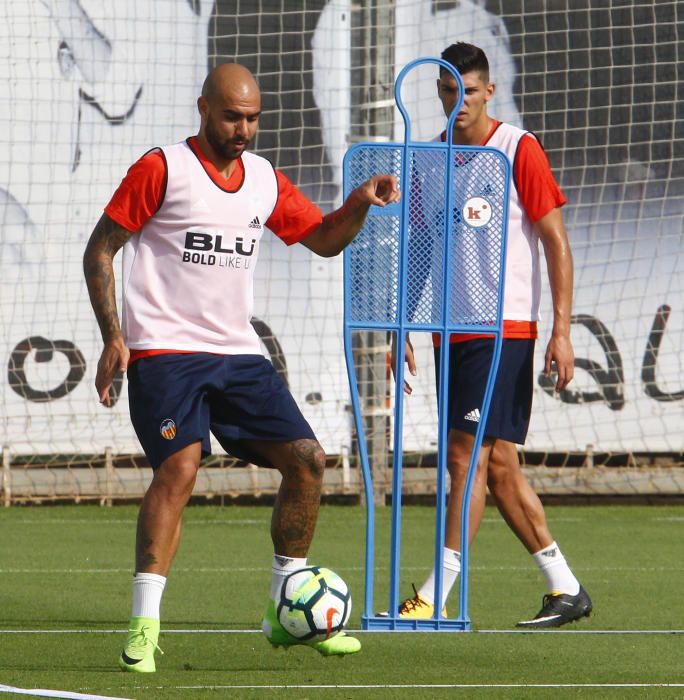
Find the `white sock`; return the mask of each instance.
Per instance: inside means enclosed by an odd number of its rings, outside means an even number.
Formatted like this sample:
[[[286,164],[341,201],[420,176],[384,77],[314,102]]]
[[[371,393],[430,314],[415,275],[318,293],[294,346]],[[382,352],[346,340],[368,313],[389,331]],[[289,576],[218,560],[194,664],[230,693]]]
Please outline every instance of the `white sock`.
[[[559,548],[554,541],[551,545],[543,549],[532,555],[539,568],[545,577],[547,582],[548,589],[550,593],[562,593],[572,595],[577,595],[580,588],[580,584],[573,574]]]
[[[160,619],[160,604],[166,581],[166,577],[149,573],[135,573],[133,581],[133,594],[132,617],[146,617],[156,619]]]
[[[460,552],[444,547],[443,556],[442,584],[442,607],[444,607],[448,596],[460,573],[461,567],[461,557]],[[434,606],[435,569],[433,568],[432,572],[418,592],[422,598]]]
[[[270,594],[270,598],[275,601],[279,600],[281,586],[285,578],[293,572],[306,567],[307,558],[295,558],[283,556],[275,554],[273,558],[272,569],[272,578]]]

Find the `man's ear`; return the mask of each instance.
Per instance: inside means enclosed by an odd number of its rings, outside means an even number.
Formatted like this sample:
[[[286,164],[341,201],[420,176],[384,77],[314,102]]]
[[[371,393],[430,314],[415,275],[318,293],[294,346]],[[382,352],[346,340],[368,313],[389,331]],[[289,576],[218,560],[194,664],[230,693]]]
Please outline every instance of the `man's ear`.
[[[208,109],[208,104],[206,98],[203,96],[199,96],[197,100],[197,105],[198,111],[202,117],[206,116]]]

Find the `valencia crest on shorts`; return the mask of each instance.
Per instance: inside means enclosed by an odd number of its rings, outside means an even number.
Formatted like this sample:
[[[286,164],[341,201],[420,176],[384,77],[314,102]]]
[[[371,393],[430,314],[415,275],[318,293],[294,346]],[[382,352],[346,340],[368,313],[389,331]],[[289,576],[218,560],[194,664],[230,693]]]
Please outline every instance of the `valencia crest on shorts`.
[[[175,422],[172,419],[168,418],[163,420],[160,426],[160,433],[162,437],[168,440],[172,440],[176,436],[177,430]]]

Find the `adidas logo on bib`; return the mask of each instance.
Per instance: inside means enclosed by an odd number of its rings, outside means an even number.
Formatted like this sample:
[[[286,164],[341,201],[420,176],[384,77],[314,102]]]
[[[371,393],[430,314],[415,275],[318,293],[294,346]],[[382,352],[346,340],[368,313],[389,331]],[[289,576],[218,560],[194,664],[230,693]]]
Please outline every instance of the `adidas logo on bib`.
[[[256,229],[260,229],[263,227],[262,226],[258,217],[259,216],[255,216],[253,220],[249,223],[248,227],[251,228]]]
[[[480,420],[480,412],[478,408],[475,408],[469,412],[464,416],[464,420],[468,420],[474,422],[479,422]]]

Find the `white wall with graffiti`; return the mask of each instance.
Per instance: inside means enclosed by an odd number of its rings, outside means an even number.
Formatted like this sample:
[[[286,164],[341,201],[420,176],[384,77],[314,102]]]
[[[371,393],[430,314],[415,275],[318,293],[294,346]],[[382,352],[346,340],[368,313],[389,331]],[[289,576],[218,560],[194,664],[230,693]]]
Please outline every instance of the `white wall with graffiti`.
[[[213,2],[191,3],[174,0],[125,0],[105,3],[86,0],[7,0],[0,8],[0,213],[2,244],[0,248],[0,354],[4,368],[0,388],[2,404],[0,439],[15,452],[99,452],[107,445],[118,451],[139,451],[123,399],[111,412],[99,407],[92,387],[100,343],[83,280],[81,261],[85,243],[103,208],[130,164],[153,145],[178,141],[197,128],[195,99],[206,71],[208,26]]]
[[[236,14],[235,2],[206,0],[4,0],[0,8],[0,441],[15,453],[140,451],[128,418],[125,380],[116,406],[111,411],[99,406],[93,385],[100,341],[80,269],[84,245],[104,206],[129,165],[150,147],[179,140],[197,131],[196,98],[209,65],[219,60],[241,60],[256,73],[264,91],[264,115],[257,147],[327,210],[340,201],[341,159],[349,141],[354,44],[351,0],[300,0],[288,3],[290,13]],[[487,2],[434,3],[427,0],[396,0],[392,41],[396,74],[410,59],[438,55],[454,39],[477,42],[488,51],[498,89],[492,114],[539,132],[568,199],[565,216],[576,260],[574,341],[577,359],[576,381],[559,397],[538,377],[528,449],[544,451],[584,450],[677,452],[683,450],[684,388],[684,244],[684,170],[680,156],[684,138],[675,128],[683,116],[673,90],[678,81],[671,62],[658,55],[659,78],[639,87],[605,68],[573,50],[573,25],[566,32],[564,86],[547,79],[563,52],[548,52],[543,33],[527,28],[521,0],[511,1],[507,16],[494,13]],[[256,315],[264,333],[275,336],[263,349],[286,370],[291,390],[329,453],[336,454],[351,443],[349,397],[342,345],[342,260],[318,260],[300,246],[288,250],[274,239],[262,246],[256,284]],[[407,408],[407,449],[432,450],[435,444],[434,376],[429,341],[418,338],[420,376]],[[435,100],[432,82],[408,83],[405,101],[416,106]],[[428,139],[442,128],[438,109],[416,122],[415,139]],[[541,369],[550,317],[547,292],[536,366]],[[564,97],[584,80],[582,109],[571,107]],[[622,62],[631,47],[612,47],[614,64]],[[301,31],[282,28],[301,9]],[[662,42],[658,51],[677,51],[672,18],[672,43]],[[396,118],[395,139],[404,137],[401,122]],[[544,15],[544,2],[535,0],[537,15]],[[643,60],[632,72],[643,72]]]

